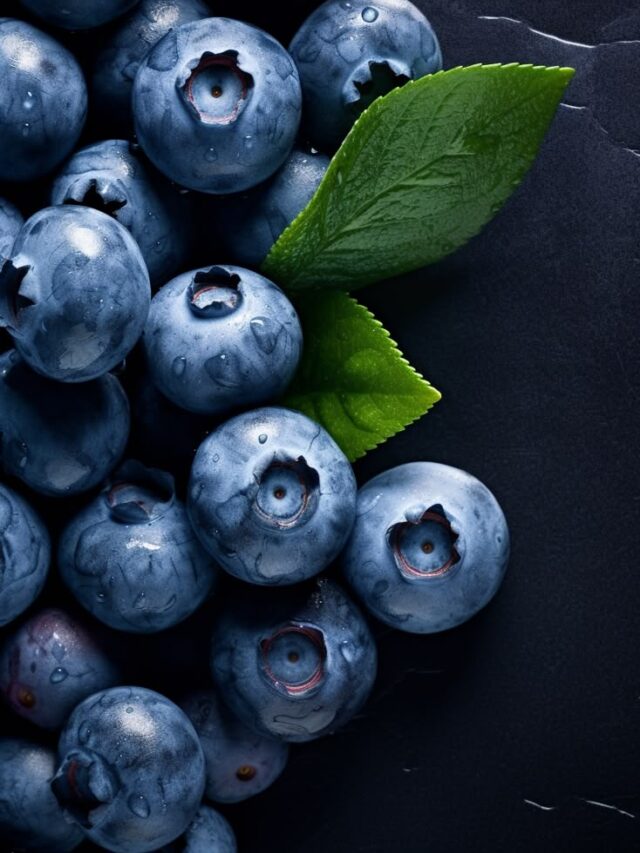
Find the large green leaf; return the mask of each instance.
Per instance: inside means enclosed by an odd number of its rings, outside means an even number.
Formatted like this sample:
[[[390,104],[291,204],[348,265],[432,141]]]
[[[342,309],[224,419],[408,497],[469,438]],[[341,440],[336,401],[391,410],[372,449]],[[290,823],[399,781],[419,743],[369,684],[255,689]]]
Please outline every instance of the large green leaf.
[[[265,262],[264,272],[289,290],[322,287],[352,289],[435,262],[461,246],[490,220],[516,187],[532,163],[574,70],[514,64],[460,67],[411,82],[374,102],[361,116],[333,160],[313,200],[275,244]]]
[[[314,291],[296,295],[295,304],[302,322],[305,338],[304,354],[298,372],[282,404],[301,411],[325,427],[352,461],[401,430],[429,410],[440,398],[440,393],[418,374],[405,359],[380,322],[363,306],[340,291]]]

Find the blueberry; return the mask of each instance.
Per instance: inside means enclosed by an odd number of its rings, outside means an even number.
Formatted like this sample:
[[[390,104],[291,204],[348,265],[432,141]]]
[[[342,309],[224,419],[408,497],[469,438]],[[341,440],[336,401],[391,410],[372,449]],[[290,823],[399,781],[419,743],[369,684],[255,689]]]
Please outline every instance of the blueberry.
[[[238,262],[250,267],[259,268],[278,237],[306,206],[313,196],[329,165],[329,158],[320,154],[311,154],[297,148],[291,154],[283,166],[267,183],[245,194],[226,198],[217,225],[227,247]]]
[[[265,790],[284,772],[288,757],[288,748],[286,744],[257,734],[234,716],[224,705],[213,690],[201,690],[186,697],[181,706],[192,722],[200,738],[206,761],[206,784],[205,793],[208,799],[222,803],[233,803],[245,800]]]
[[[52,789],[67,817],[81,828],[88,839],[102,847],[117,853],[146,853],[172,841],[185,831],[197,813],[203,793],[205,777],[204,756],[196,733],[188,719],[178,707],[161,695],[142,687],[117,687],[94,694],[76,707],[62,732],[58,746],[60,765],[52,783]]]
[[[40,17],[49,24],[71,30],[87,29],[100,26],[111,21],[128,11],[136,4],[139,0],[21,0],[22,4],[29,10]]]
[[[182,621],[200,606],[213,589],[217,573],[217,566],[197,540],[190,525],[184,505],[176,499],[173,478],[170,474],[146,468],[131,460],[117,471],[111,484],[65,528],[60,542],[58,561],[62,578],[81,604],[95,617],[115,629],[143,633],[161,631]]]
[[[106,116],[110,126],[127,127],[132,120],[131,103],[133,81],[140,64],[151,48],[172,29],[183,24],[211,16],[211,11],[202,0],[141,0],[127,17],[122,21],[114,34],[104,42],[95,62],[92,83],[93,102],[99,105],[100,116]]]
[[[67,823],[51,790],[50,783],[55,771],[55,752],[48,747],[20,739],[1,737],[0,742],[0,838],[8,845],[7,850],[32,851],[36,853],[67,853],[79,845],[83,836],[78,828]]]
[[[79,385],[61,384],[42,377],[30,370],[12,349],[0,355],[0,459],[6,472],[19,478],[35,491],[52,496],[73,495],[90,489],[100,484],[117,463],[123,453],[129,433],[129,410],[126,396],[118,380],[111,375]]]
[[[0,484],[0,627],[12,621],[31,605],[40,594],[49,570],[51,551],[49,536],[47,530],[38,516],[32,509],[17,493]]]
[[[486,486],[466,472],[438,463],[418,462],[399,466],[373,478],[358,493],[356,522],[342,558],[346,577],[369,610],[387,625],[412,633],[433,633],[454,627],[469,619],[488,603],[497,591],[505,572],[509,554],[509,535],[504,515],[496,499]]]
[[[9,202],[6,199],[0,198],[0,266],[3,260],[9,257],[16,237],[22,226],[24,220],[19,211]]]
[[[375,679],[377,658],[375,643],[366,623],[356,607],[335,583],[319,579],[310,588],[298,587],[280,591],[247,589],[243,596],[230,604],[217,625],[212,642],[212,673],[219,691],[233,712],[258,733],[288,741],[300,742],[317,738],[342,726],[357,713],[369,694]]]
[[[430,23],[419,9],[408,0],[353,0],[347,3],[340,0],[328,0],[306,19],[292,41],[290,51],[299,69],[304,99],[306,130],[313,145],[328,152],[334,151],[340,144],[357,118],[377,97],[406,82],[441,70],[442,58],[438,41]]]
[[[162,288],[152,301],[144,336],[144,346],[153,382],[160,391],[177,405],[190,411],[203,414],[221,414],[238,407],[258,404],[281,394],[292,379],[301,354],[302,334],[298,317],[291,303],[277,286],[256,272],[228,265],[199,269],[180,275]]]
[[[65,612],[57,609],[45,609],[28,619],[5,641],[0,652],[0,691],[12,709],[20,716],[45,729],[54,729],[62,727],[76,704],[96,691],[117,684],[118,670],[101,647],[96,637]]]
[[[188,505],[191,519],[200,540],[230,574],[250,583],[272,585],[296,583],[319,573],[337,556],[347,539],[355,517],[356,482],[349,462],[326,431],[301,413],[273,407],[245,413],[228,421],[212,433],[199,447],[191,472]]]
[[[10,260],[4,262],[0,270],[0,325],[7,327],[21,356],[34,370],[52,379],[67,382],[85,382],[103,375],[122,361],[140,337],[148,313],[151,295],[147,269],[137,244],[125,228],[106,214],[83,206],[58,206],[42,209],[25,223],[15,241]]]
[[[25,181],[41,177],[59,165],[74,147],[84,124],[87,108],[87,94],[85,82],[78,63],[69,51],[51,37],[25,22],[0,17],[0,130],[0,180],[13,181]]]
[[[225,818],[211,807],[203,805],[198,811],[197,815],[185,834],[184,841],[178,845],[177,849],[182,853],[237,853],[237,846],[235,836],[231,827]]]
[[[74,154],[55,179],[51,195],[51,204],[77,204],[94,208],[110,215],[129,231],[137,243],[146,264],[152,284],[163,284],[187,259],[191,240],[190,203],[156,173],[150,170],[137,150],[126,141],[112,139],[85,147]]]
[[[153,163],[170,178],[182,186],[207,193],[222,194],[242,191],[267,179],[283,164],[291,150],[298,130],[301,110],[301,93],[298,73],[291,57],[275,39],[261,30],[238,21],[217,17],[184,24],[164,36],[149,53],[139,67],[133,87],[133,113],[138,140]]]

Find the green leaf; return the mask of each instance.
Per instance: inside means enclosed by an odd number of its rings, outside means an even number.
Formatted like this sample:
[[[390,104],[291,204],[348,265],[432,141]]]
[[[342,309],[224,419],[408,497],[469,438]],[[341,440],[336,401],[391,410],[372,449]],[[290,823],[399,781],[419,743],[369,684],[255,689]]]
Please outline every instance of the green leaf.
[[[312,201],[275,244],[264,264],[265,274],[290,290],[323,287],[353,289],[436,262],[466,242],[489,221],[513,191],[531,165],[574,69],[511,64],[461,67],[424,77],[376,100],[357,122],[335,157]]]
[[[418,374],[405,359],[382,325],[366,308],[344,293],[333,291],[315,291],[296,295],[295,302],[305,335],[305,346],[301,364],[282,404],[288,407],[301,411],[324,426],[352,461],[403,429],[430,409],[441,397],[440,393]]]

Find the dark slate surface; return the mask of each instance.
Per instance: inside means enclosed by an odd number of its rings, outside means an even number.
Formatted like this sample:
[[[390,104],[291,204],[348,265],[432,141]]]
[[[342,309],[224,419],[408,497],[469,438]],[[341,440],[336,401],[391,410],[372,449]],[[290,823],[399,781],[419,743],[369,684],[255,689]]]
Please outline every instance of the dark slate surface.
[[[361,481],[393,464],[424,458],[464,467],[486,481],[503,503],[513,534],[513,557],[504,588],[486,611],[461,629],[432,638],[415,638],[380,629],[381,672],[374,698],[360,718],[334,737],[296,749],[283,780],[255,801],[225,810],[238,832],[241,853],[424,853],[566,851],[619,853],[640,849],[639,629],[640,585],[638,581],[640,361],[638,338],[640,307],[640,12],[636,1],[434,0],[420,3],[440,34],[447,67],[475,62],[514,61],[573,65],[578,71],[534,169],[495,221],[458,254],[434,268],[362,292],[362,300],[385,322],[411,360],[445,395],[430,415],[357,465]],[[253,20],[286,40],[314,3],[280,4],[280,21],[273,3],[214,3],[217,11]],[[65,38],[90,57],[90,36]]]

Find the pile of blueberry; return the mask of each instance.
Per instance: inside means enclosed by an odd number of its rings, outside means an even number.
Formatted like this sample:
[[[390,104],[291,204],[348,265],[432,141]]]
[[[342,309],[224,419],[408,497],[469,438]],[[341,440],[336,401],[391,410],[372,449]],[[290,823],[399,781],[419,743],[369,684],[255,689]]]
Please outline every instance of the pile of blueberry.
[[[289,743],[307,741],[334,731],[360,710],[376,679],[376,647],[366,618],[334,579],[339,570],[365,609],[389,626],[413,633],[439,632],[468,620],[494,596],[506,568],[510,540],[502,511],[490,491],[470,474],[439,464],[417,461],[379,475],[358,490],[350,463],[325,429],[298,412],[273,405],[287,388],[301,357],[304,336],[294,307],[279,287],[256,271],[276,239],[312,197],[334,152],[362,110],[380,93],[441,68],[439,44],[426,18],[407,0],[329,0],[306,20],[286,51],[272,36],[248,24],[218,16],[201,0],[21,0],[29,15],[51,29],[82,30],[113,22],[96,60],[90,88],[115,136],[75,150],[89,106],[85,78],[76,58],[56,39],[25,20],[0,18],[0,178],[19,201],[21,182],[36,182],[45,203],[24,222],[16,206],[0,199],[0,320],[8,347],[0,357],[0,462],[10,485],[0,485],[0,691],[9,707],[32,727],[28,737],[0,737],[0,838],[13,850],[65,853],[87,840],[107,850],[132,853],[156,850],[225,853],[237,849],[231,826],[209,803],[235,803],[265,790],[286,766]],[[144,670],[132,681],[137,655],[171,660],[171,630],[184,622],[182,661],[193,655],[203,613],[211,651],[204,681],[164,697]]]

